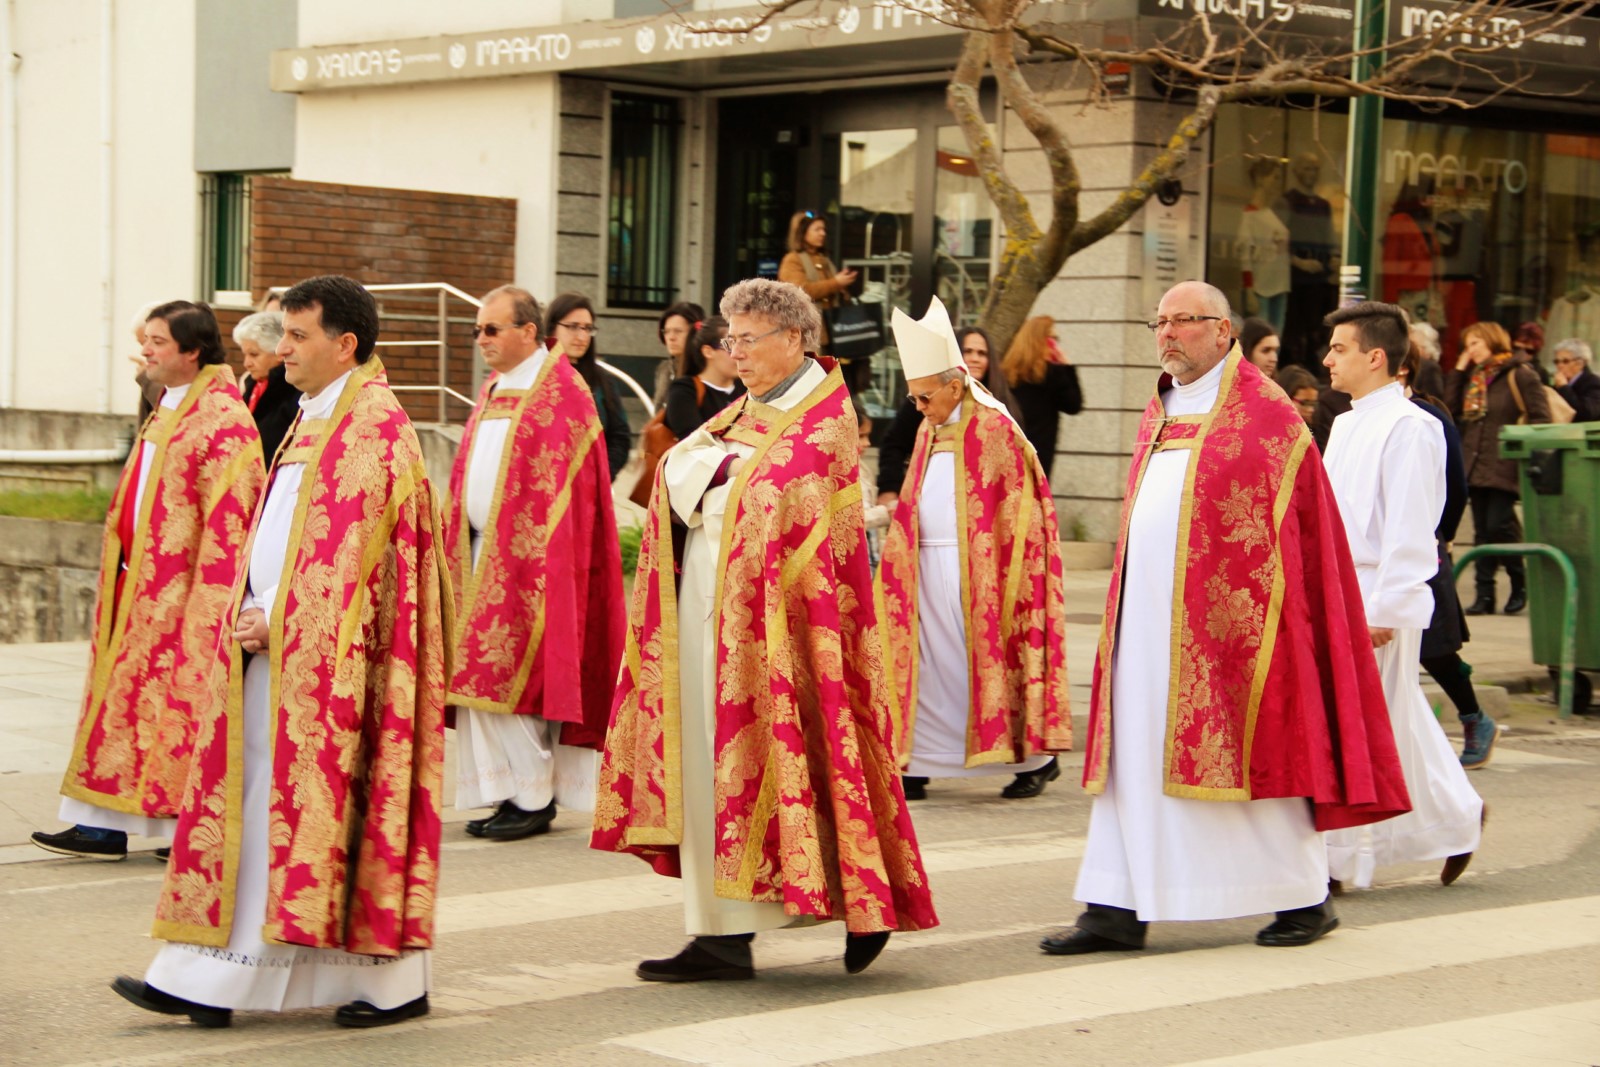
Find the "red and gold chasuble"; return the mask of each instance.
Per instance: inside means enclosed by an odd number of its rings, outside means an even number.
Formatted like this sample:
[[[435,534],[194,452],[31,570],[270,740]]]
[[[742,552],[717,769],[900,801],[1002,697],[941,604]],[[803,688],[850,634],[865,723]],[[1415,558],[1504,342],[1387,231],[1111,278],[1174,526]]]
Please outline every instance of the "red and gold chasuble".
[[[902,768],[909,762],[914,742],[920,646],[917,620],[919,547],[918,506],[927,464],[935,453],[953,453],[962,596],[970,686],[965,766],[1021,762],[1031,756],[1071,749],[1071,726],[1066,658],[1064,583],[1053,497],[1038,458],[1015,423],[1002,412],[976,402],[968,389],[958,422],[947,426],[921,425],[876,579],[877,612],[886,633],[889,655],[887,664],[896,749]]]
[[[272,776],[268,889],[263,941],[381,956],[432,946],[438,869],[448,628],[452,607],[435,508],[415,430],[390,390],[381,363],[375,357],[352,372],[329,419],[297,419],[274,465],[306,463],[269,627]],[[231,929],[242,830],[243,676],[247,653],[226,640],[212,676],[212,702],[199,724],[194,763],[153,931],[159,938],[212,946],[226,946]],[[245,566],[233,591],[232,610],[238,612],[250,581]]]
[[[854,414],[835,360],[823,358],[828,375],[797,407],[784,411],[744,396],[707,422],[708,433],[755,448],[734,477],[719,553],[715,602],[715,784],[715,880],[718,898],[782,903],[788,915],[843,920],[851,932],[924,929],[938,924],[889,742],[890,725],[864,529]],[[639,854],[661,874],[678,875],[683,819],[679,671],[700,668],[678,662],[678,613],[665,462],[657,471],[632,598],[631,625],[598,786],[592,848]]]
[[[218,643],[232,619],[228,600],[244,557],[241,550],[264,478],[258,432],[226,366],[207,365],[200,372],[177,408],[157,408],[146,422],[123,471],[104,529],[88,683],[72,757],[62,785],[62,794],[110,810],[148,817],[176,817],[183,800],[197,721],[207,711],[209,675]],[[145,441],[155,446],[140,515],[132,516],[138,493],[138,471]],[[118,529],[134,530],[126,548]]]
[[[1216,403],[1208,414],[1165,417],[1159,395],[1171,380],[1163,374],[1138,431],[1093,679],[1084,780],[1089,793],[1103,792],[1110,764],[1113,663],[1128,525],[1146,466],[1153,453],[1175,448],[1191,450],[1179,522],[1171,636],[1164,793],[1170,796],[1234,801],[1291,797],[1309,797],[1319,831],[1359,825],[1402,815],[1410,806],[1370,640],[1359,588],[1335,500],[1307,429],[1292,402],[1235,348],[1227,359]],[[1126,635],[1137,648],[1143,636]]]
[[[594,446],[602,431],[591,392],[558,347],[548,353],[531,388],[490,393],[496,377],[486,383],[464,433],[452,471],[445,541],[457,604],[452,679],[448,699],[451,705],[498,713],[536,714],[563,725],[561,743],[599,749],[603,743],[626,631],[620,551],[605,451]],[[496,492],[476,567],[472,560],[471,529],[466,513],[467,472],[476,431],[485,420],[513,419],[502,450]]]

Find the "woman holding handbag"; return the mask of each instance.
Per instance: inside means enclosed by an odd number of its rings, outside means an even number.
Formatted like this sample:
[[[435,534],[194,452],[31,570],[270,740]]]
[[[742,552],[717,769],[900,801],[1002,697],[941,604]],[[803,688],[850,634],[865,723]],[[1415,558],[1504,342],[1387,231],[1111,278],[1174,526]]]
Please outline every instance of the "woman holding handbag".
[[[838,271],[824,251],[827,235],[827,221],[811,210],[795,213],[790,222],[787,245],[789,250],[780,263],[777,280],[801,287],[817,307],[824,320],[820,345],[822,354],[833,354],[828,328],[828,312],[850,302],[849,290],[858,277],[858,272],[850,269]],[[870,359],[841,359],[841,372],[853,396],[859,390],[865,369],[870,366]]]

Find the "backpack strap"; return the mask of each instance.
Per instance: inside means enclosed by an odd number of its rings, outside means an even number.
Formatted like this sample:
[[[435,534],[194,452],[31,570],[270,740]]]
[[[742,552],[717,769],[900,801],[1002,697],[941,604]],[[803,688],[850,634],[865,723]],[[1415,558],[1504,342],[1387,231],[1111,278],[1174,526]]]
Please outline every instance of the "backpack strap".
[[[1526,423],[1528,415],[1526,406],[1517,383],[1517,372],[1521,365],[1511,367],[1507,379],[1516,405],[1521,413],[1520,422]]]

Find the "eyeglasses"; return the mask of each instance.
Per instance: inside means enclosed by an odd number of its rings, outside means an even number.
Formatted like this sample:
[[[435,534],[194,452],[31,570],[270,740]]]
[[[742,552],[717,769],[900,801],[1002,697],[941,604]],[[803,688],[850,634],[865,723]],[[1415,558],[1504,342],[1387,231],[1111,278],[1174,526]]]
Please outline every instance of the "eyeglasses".
[[[1578,363],[1582,361],[1576,356],[1557,355],[1554,359],[1554,363],[1558,364],[1573,363]]]
[[[918,409],[926,407],[930,403],[931,399],[946,388],[951,383],[947,382],[934,389],[924,393],[916,394],[909,394],[908,397]],[[958,378],[951,381],[958,381],[961,379]]]
[[[755,336],[723,338],[720,342],[721,347],[729,353],[734,353],[742,348],[747,351],[758,342],[785,330],[785,327],[778,327],[763,334]]]
[[[1221,316],[1199,315],[1177,315],[1170,318],[1160,318],[1144,323],[1151,332],[1158,332],[1165,327],[1182,327],[1205,321],[1221,321]]]
[[[472,336],[475,341],[482,335],[492,339],[496,337],[501,333],[525,327],[529,323],[517,323],[506,325],[489,323],[482,325],[473,325],[472,330]]]
[[[574,322],[564,322],[556,324],[558,327],[569,330],[594,335],[598,334],[598,327],[597,325]]]

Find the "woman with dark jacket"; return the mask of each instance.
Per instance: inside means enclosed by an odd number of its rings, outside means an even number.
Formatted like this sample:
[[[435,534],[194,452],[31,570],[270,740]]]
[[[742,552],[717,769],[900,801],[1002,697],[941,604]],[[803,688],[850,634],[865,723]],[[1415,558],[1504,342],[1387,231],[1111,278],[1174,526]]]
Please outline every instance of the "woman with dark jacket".
[[[616,386],[611,377],[597,365],[598,353],[594,340],[597,330],[592,304],[587,296],[576,292],[565,292],[553,298],[546,311],[544,330],[547,345],[558,344],[591,391],[601,423],[610,477],[613,481],[627,463],[631,446],[631,430]]]
[[[1021,411],[1024,434],[1035,449],[1048,477],[1052,472],[1061,414],[1076,415],[1082,410],[1082,396],[1075,368],[1070,365],[1053,335],[1054,322],[1049,316],[1036,316],[1027,320],[1012,341],[1001,364],[1003,375]]]
[[[878,502],[885,503],[897,498],[903,483],[907,466],[923,416],[908,397],[902,404],[880,442],[878,458]],[[991,341],[986,331],[976,325],[957,329],[955,335],[964,360],[973,379],[986,387],[1007,409],[1018,424],[1022,426],[1022,413],[995,361],[991,360]]]
[[[1521,542],[1523,533],[1514,507],[1519,497],[1517,462],[1499,458],[1499,431],[1526,418],[1527,423],[1549,423],[1550,413],[1540,379],[1531,366],[1513,352],[1507,331],[1495,322],[1477,322],[1465,328],[1460,335],[1461,354],[1453,372],[1445,376],[1446,401],[1460,431],[1476,544]],[[1466,615],[1492,614],[1495,610],[1495,572],[1502,559],[1511,583],[1511,592],[1504,608],[1505,614],[1517,614],[1526,606],[1526,578],[1521,557],[1482,557],[1476,561],[1477,596]]]
[[[728,324],[719,317],[704,322],[690,338],[683,353],[685,373],[670,384],[666,399],[665,422],[675,437],[681,440],[745,392],[731,355],[722,345]]]
[[[1458,653],[1470,636],[1456,589],[1450,548],[1467,505],[1467,482],[1458,433],[1443,401],[1417,386],[1427,361],[1415,336],[1398,375],[1413,403],[1439,421],[1445,440],[1446,497],[1436,532],[1438,543],[1438,569],[1429,584],[1434,600],[1433,616],[1421,639],[1420,664],[1451,699],[1463,728],[1465,744],[1459,761],[1470,770],[1487,763],[1497,734],[1495,721],[1483,712],[1470,679],[1472,671]]]
[[[279,446],[298,413],[301,392],[286,381],[284,364],[276,352],[284,333],[282,312],[270,311],[249,314],[234,327],[232,337],[243,353],[245,374],[240,383],[241,395],[254,418],[261,438],[265,462],[270,469]]]

